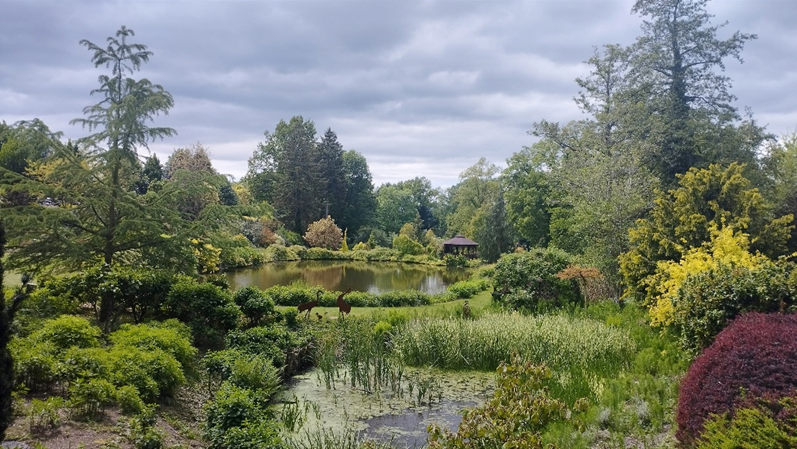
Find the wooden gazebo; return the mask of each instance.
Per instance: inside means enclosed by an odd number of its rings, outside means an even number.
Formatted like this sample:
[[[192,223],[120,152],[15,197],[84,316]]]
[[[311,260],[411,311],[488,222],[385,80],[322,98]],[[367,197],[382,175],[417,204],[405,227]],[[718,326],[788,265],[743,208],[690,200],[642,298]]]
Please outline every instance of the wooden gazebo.
[[[443,243],[443,254],[463,255],[465,258],[473,259],[478,257],[478,243],[468,239],[462,235],[458,234],[453,238]]]

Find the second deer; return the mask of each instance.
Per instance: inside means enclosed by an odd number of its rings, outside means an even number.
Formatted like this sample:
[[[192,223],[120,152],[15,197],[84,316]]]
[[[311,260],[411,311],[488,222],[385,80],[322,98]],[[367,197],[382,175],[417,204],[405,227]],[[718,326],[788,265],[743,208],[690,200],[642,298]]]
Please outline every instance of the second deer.
[[[344,301],[344,296],[352,290],[350,286],[346,291],[342,292],[338,297],[336,301],[341,319],[345,318],[345,315],[351,313],[351,305]]]
[[[315,301],[312,301],[301,304],[297,307],[299,312],[306,311],[305,318],[309,318],[310,311],[319,304],[320,296],[322,292],[318,290],[316,295],[317,297]]]

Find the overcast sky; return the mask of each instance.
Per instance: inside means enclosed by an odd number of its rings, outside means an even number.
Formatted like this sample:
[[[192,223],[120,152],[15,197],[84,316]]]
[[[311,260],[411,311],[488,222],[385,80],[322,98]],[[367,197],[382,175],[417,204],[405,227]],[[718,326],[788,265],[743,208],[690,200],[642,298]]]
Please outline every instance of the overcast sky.
[[[168,116],[158,118],[154,124],[176,128],[178,135],[150,146],[163,162],[174,149],[200,142],[210,151],[216,169],[239,178],[247,172],[247,162],[266,131],[298,114],[314,122],[319,135],[331,127],[345,148],[357,150],[367,158],[376,185],[424,176],[440,187],[454,185],[462,171],[483,156],[502,167],[509,156],[535,141],[527,132],[540,119],[565,122],[583,117],[572,101],[578,90],[574,80],[590,71],[582,62],[590,57],[595,46],[612,43],[629,45],[639,33],[640,17],[631,14],[633,0],[423,1],[408,0],[226,1],[0,1],[0,120],[9,123],[39,117],[53,130],[75,139],[88,132],[68,123],[98,99],[88,95],[105,69],[92,67],[90,51],[77,43],[84,38],[100,45],[123,24],[137,33],[129,42],[143,43],[155,54],[136,76],[160,84],[175,97],[175,105]],[[727,68],[740,109],[747,107],[770,132],[781,135],[797,129],[797,3],[793,0],[714,0],[708,5],[716,23],[731,22],[720,33],[722,38],[737,30],[758,35],[743,51],[744,65],[730,59]]]

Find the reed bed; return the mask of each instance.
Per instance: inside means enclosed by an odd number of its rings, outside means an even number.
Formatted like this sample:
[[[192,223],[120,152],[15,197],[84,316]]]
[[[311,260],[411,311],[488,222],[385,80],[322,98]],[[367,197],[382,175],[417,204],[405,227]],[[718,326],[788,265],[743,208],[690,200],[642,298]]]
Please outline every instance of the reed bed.
[[[319,336],[316,357],[316,365],[319,369],[321,378],[327,388],[335,388],[336,382],[342,380],[353,388],[359,388],[368,393],[378,393],[387,387],[396,394],[400,392],[402,379],[404,375],[404,367],[398,358],[393,356],[382,335],[375,333],[373,329],[374,323],[369,320],[350,320],[340,321]]]
[[[487,315],[477,320],[453,319],[416,320],[409,323],[393,337],[394,348],[405,364],[412,366],[433,366],[445,369],[464,370],[493,370],[503,361],[509,361],[514,353],[534,363],[545,364],[555,372],[555,380],[550,387],[553,393],[564,399],[576,399],[581,396],[598,397],[604,381],[632,362],[636,351],[634,342],[623,329],[608,326],[595,320],[558,315],[528,316],[512,313]]]

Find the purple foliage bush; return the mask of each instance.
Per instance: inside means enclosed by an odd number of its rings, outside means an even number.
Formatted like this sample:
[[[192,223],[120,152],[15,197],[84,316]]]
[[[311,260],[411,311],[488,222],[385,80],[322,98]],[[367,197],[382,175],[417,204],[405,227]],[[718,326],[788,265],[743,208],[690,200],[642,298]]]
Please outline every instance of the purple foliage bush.
[[[757,397],[777,398],[792,395],[797,387],[797,315],[749,313],[736,319],[718,335],[715,341],[693,363],[681,385],[676,420],[679,427],[676,436],[682,447],[694,447],[703,429],[705,422],[713,414],[721,415],[727,413],[732,416],[734,411],[746,400]]]

